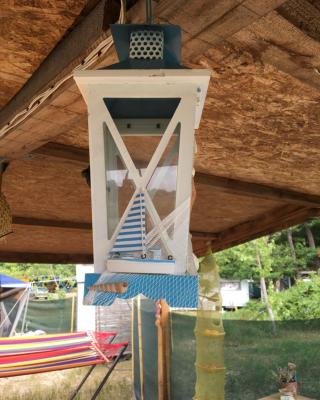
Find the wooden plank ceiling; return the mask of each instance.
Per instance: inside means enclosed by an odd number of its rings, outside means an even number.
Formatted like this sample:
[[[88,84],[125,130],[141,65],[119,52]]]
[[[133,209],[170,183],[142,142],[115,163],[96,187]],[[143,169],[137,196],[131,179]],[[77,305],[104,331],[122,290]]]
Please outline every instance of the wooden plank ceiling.
[[[183,62],[187,67],[212,69],[212,76],[201,125],[197,135],[198,151],[195,164],[197,196],[191,220],[194,247],[200,254],[210,244],[216,251],[290,226],[320,215],[320,0],[200,0],[186,2],[182,0],[159,0],[154,2],[155,21],[181,25],[183,32]],[[89,263],[92,259],[90,191],[80,172],[88,165],[88,140],[86,107],[74,82],[70,79],[33,114],[17,127],[0,137],[0,157],[11,161],[3,180],[3,190],[10,204],[14,218],[14,233],[0,243],[0,261],[75,262]],[[45,61],[49,65],[55,65],[50,76],[41,66],[28,83],[0,112],[1,125],[5,123],[43,88],[50,86],[63,73],[70,72],[92,48],[107,36],[107,24],[103,24],[82,44],[80,33],[92,17],[101,22],[101,9],[104,21],[111,22],[118,17],[101,0],[60,43]],[[1,99],[3,105],[14,95],[43,59],[45,54],[40,48],[37,57],[31,52],[36,51],[36,43],[31,49],[21,48],[20,39],[25,30],[14,25],[21,35],[0,51],[8,56],[11,44],[15,49],[19,62],[28,66],[15,82],[13,78],[2,76],[5,93]],[[82,9],[85,4],[71,1],[66,2],[52,1],[50,6],[63,17],[54,33],[46,33],[44,43],[48,40],[47,52],[52,48]],[[144,22],[144,1],[137,1],[128,12],[128,22]],[[58,69],[61,46],[74,48],[73,41],[78,43],[77,52]],[[113,49],[97,63],[96,67],[113,63],[116,59]],[[35,36],[37,29],[49,30],[45,17],[30,34]],[[2,61],[0,71],[8,71],[11,65]],[[7,19],[13,18],[15,10],[9,9]],[[24,17],[28,21],[27,10],[23,9]],[[118,12],[116,0],[112,9]],[[141,157],[137,148],[136,156]]]

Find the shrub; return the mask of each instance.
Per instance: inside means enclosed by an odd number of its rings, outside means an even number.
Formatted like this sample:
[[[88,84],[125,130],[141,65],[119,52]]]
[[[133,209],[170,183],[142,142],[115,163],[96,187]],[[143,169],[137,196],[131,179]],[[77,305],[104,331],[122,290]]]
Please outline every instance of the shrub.
[[[294,286],[287,290],[280,292],[270,292],[270,302],[274,312],[276,319],[283,320],[290,320],[294,319],[305,320],[320,318],[320,309],[319,305],[320,297],[320,277],[316,276],[309,281],[298,281]]]

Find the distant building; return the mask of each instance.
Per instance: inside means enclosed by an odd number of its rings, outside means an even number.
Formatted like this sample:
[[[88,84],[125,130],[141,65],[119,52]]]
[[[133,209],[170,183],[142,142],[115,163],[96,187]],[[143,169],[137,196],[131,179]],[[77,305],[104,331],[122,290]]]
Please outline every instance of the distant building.
[[[248,279],[238,280],[234,279],[234,280],[221,279],[221,290],[222,304],[223,308],[228,309],[233,309],[243,307],[249,302],[250,298],[250,282]]]

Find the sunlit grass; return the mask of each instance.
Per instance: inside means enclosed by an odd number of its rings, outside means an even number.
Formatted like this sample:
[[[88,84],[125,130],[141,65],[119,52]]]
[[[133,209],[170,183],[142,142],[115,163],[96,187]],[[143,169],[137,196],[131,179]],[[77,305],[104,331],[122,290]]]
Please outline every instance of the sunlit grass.
[[[79,368],[69,370],[26,376],[11,378],[0,379],[0,400],[63,400],[68,398],[86,373],[87,368]],[[131,376],[131,362],[123,362],[118,365],[118,369],[113,372],[112,376],[100,394],[98,399],[119,400],[133,400]],[[77,398],[79,400],[89,400],[106,372],[106,367],[99,366],[94,371],[86,383],[81,390]]]
[[[294,362],[297,366],[298,372],[299,392],[304,395],[319,400],[320,396],[320,321],[299,321],[277,322],[277,333],[272,332],[271,324],[267,322],[229,321],[225,321],[226,335],[225,357],[227,370],[226,399],[239,400],[253,400],[278,391],[278,387],[272,371],[276,372],[277,368],[285,365],[289,362]]]

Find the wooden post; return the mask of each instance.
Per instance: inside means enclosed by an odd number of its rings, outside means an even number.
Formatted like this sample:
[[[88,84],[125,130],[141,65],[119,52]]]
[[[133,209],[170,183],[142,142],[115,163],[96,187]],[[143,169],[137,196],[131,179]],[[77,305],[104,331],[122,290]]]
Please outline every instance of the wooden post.
[[[75,306],[75,293],[72,293],[72,298],[71,315],[70,328],[70,332],[74,333],[74,322]]]
[[[158,329],[158,400],[170,400],[170,343],[169,307],[165,300],[159,300],[157,304],[156,325]]]
[[[138,335],[139,361],[140,371],[139,369],[140,377],[140,378],[141,400],[144,400],[144,378],[143,357],[143,350],[142,335],[142,331],[141,310],[141,297],[139,294],[138,299],[137,315],[138,323]]]

